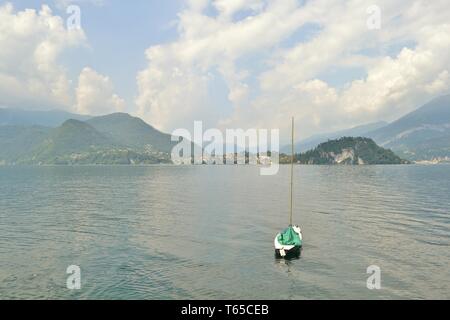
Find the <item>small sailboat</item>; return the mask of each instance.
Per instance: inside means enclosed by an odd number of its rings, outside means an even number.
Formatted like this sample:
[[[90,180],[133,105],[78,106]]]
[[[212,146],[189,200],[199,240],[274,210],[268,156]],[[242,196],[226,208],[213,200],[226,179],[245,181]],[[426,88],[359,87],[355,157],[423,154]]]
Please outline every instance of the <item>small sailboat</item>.
[[[294,118],[292,118],[292,136],[291,157],[290,198],[290,223],[288,227],[283,231],[277,234],[274,241],[275,250],[275,254],[276,258],[293,259],[299,258],[301,253],[302,245],[302,235],[301,228],[297,225],[293,225],[293,180],[294,158]]]

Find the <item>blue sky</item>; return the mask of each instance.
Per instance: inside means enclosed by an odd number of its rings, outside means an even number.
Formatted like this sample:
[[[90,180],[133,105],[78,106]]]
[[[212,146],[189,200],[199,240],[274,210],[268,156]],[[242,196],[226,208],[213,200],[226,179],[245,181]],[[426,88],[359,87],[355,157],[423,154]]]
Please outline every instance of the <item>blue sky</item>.
[[[448,93],[450,86],[450,10],[445,0],[428,1],[348,0],[285,1],[262,0],[189,0],[158,1],[138,0],[56,0],[40,1],[22,0],[18,1],[0,1],[0,83],[0,106],[30,109],[48,109],[55,108],[96,115],[122,111],[138,116],[160,129],[169,132],[177,128],[192,128],[193,120],[204,120],[205,127],[230,128],[278,128],[287,132],[290,117],[295,116],[298,123],[297,134],[302,137],[381,120],[394,120],[436,96]],[[67,6],[71,4],[79,5],[81,12],[81,30],[66,30]]]

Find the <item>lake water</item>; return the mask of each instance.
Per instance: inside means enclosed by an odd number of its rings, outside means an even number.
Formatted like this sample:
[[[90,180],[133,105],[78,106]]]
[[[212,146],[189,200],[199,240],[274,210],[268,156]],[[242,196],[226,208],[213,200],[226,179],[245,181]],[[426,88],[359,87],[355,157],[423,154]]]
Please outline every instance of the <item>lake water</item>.
[[[295,222],[302,226],[304,237],[304,247],[301,259],[289,262],[275,260],[273,249],[273,237],[288,224],[289,166],[282,167],[276,176],[260,176],[258,166],[195,166],[187,167],[165,166],[133,167],[0,167],[0,299],[329,299],[450,298],[450,166],[411,166],[296,166],[295,171]],[[66,267],[77,264],[81,268],[82,288],[78,292],[66,289]],[[367,268],[370,264],[381,267],[381,290],[370,290],[366,288]]]

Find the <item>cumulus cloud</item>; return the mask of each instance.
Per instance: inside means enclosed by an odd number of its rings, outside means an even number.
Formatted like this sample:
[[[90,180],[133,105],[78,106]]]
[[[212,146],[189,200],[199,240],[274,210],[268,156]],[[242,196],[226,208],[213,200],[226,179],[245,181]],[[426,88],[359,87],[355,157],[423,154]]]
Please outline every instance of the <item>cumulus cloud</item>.
[[[298,135],[303,136],[379,120],[393,120],[437,95],[448,93],[450,88],[450,25],[448,21],[450,9],[446,0],[426,1],[422,0],[400,1],[378,0],[377,4],[381,10],[381,30],[367,29],[367,8],[374,3],[370,0],[318,0],[314,1],[230,0],[188,0],[177,15],[176,28],[179,36],[173,41],[151,46],[146,50],[147,66],[136,75],[138,93],[135,100],[135,113],[160,129],[167,131],[182,127],[191,127],[194,120],[204,120],[207,126],[228,127],[255,127],[287,129],[290,117],[295,116],[298,121]],[[59,59],[62,53],[71,48],[86,44],[87,40],[83,30],[67,30],[62,19],[45,6],[40,10],[24,10],[16,13],[11,5],[2,5],[0,9],[0,105],[43,108],[58,107],[83,113],[100,114],[123,110],[125,103],[115,92],[112,79],[89,68],[82,69],[78,79],[72,83]],[[103,1],[91,0],[78,0],[102,5]],[[61,6],[66,0],[54,0]]]
[[[428,93],[433,94],[440,93],[444,92],[450,88],[450,75],[447,69],[446,71],[441,72],[435,80],[431,83],[425,86],[425,89]]]
[[[90,68],[84,68],[79,76],[78,85],[76,89],[76,103],[74,107],[75,111],[82,114],[98,115],[102,115],[113,112],[119,112],[124,110],[125,106],[125,101],[116,94],[114,92],[113,84],[109,78],[98,73]]]
[[[367,78],[352,82],[350,88],[342,92],[343,110],[353,113],[359,112],[384,113],[396,114],[401,113],[408,104],[412,106],[419,101],[432,95],[445,93],[448,89],[448,73],[445,68],[450,67],[450,24],[445,24],[431,28],[426,28],[418,32],[418,44],[415,49],[404,48],[395,58],[385,57],[378,63],[369,68]]]
[[[255,1],[251,7],[237,0],[233,5],[219,1],[213,2],[219,10],[216,19],[203,13],[209,1],[193,0],[185,10],[179,14],[178,29],[181,36],[177,42],[150,47],[147,51],[148,67],[139,73],[137,79],[139,94],[136,102],[139,108],[139,114],[159,128],[167,130],[171,130],[196,119],[217,121],[217,106],[209,92],[209,85],[213,74],[218,74],[229,88],[228,98],[232,104],[239,104],[246,100],[249,86],[247,79],[249,74],[244,68],[237,68],[237,61],[241,58],[271,48],[293,31],[306,20],[296,6],[296,1],[280,1],[272,2],[261,12],[236,22],[228,19],[230,15],[240,9],[260,10]]]
[[[148,67],[138,74],[139,95],[136,101],[141,115],[167,131],[180,126],[189,126],[191,121],[206,118],[220,126],[246,127],[287,128],[291,114],[299,120],[299,134],[304,135],[341,128],[370,121],[391,120],[411,110],[427,100],[449,91],[450,49],[448,23],[450,8],[445,0],[429,2],[421,0],[398,2],[384,0],[376,1],[381,10],[381,30],[367,29],[367,8],[374,3],[368,0],[330,1],[321,0],[304,2],[290,1],[192,0],[178,16],[178,39],[170,43],[149,48],[147,52]],[[211,73],[219,77],[226,83],[230,115],[225,117],[216,106],[216,97],[210,94]],[[341,82],[335,87],[327,81],[330,70],[340,68]],[[357,68],[360,76],[348,78],[345,71]],[[307,36],[303,35],[309,26],[315,26],[315,32]],[[217,10],[212,15],[211,8]]]
[[[221,17],[228,18],[232,18],[234,14],[243,10],[249,10],[253,12],[257,12],[261,10],[264,6],[264,1],[260,0],[215,0],[213,3],[214,7],[221,13]]]
[[[65,68],[57,63],[57,59],[61,52],[68,48],[80,45],[84,42],[85,36],[82,30],[73,30],[69,31],[65,29],[64,22],[60,17],[53,15],[51,9],[44,5],[39,11],[28,9],[16,13],[11,4],[0,5],[0,104],[11,106],[26,106],[30,108],[45,106],[49,107],[70,105],[71,101],[70,81],[67,76]]]
[[[107,77],[99,74],[90,68],[85,68],[80,72],[77,88],[68,77],[66,67],[60,64],[58,59],[65,50],[84,45],[88,42],[82,29],[67,29],[64,21],[61,17],[54,15],[51,9],[45,5],[38,11],[31,9],[16,12],[11,4],[0,6],[0,105],[28,109],[46,109],[55,108],[95,115],[124,110],[125,101],[114,93],[112,81]]]

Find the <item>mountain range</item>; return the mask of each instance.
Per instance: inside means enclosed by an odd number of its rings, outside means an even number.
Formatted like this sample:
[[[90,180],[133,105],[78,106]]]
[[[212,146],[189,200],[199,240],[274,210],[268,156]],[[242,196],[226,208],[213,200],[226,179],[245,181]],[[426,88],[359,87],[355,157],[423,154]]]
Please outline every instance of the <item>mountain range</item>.
[[[141,164],[170,163],[170,152],[176,142],[171,142],[171,135],[160,132],[140,119],[124,113],[119,113],[98,117],[81,116],[75,117],[71,114],[65,114],[58,111],[45,112],[47,113],[31,112],[38,117],[35,122],[25,111],[18,114],[13,118],[0,118],[0,146],[0,163],[5,164]],[[0,115],[15,114],[9,110],[3,111]],[[57,125],[53,128],[49,125]]]
[[[296,144],[296,151],[305,151],[313,149],[323,142],[344,137],[364,137],[373,139],[376,143],[384,148],[390,149],[402,158],[412,161],[433,160],[448,160],[450,157],[450,95],[446,95],[434,99],[416,110],[391,123],[378,122],[341,131],[325,134],[313,136]],[[289,154],[289,146],[285,146],[281,150]]]
[[[4,108],[0,108],[0,126],[32,126],[55,127],[62,125],[66,120],[71,119],[84,121],[89,119],[93,117],[86,115],[80,115],[71,113],[64,111],[59,110],[41,111],[37,111],[16,109]]]
[[[376,122],[358,126],[348,129],[327,133],[314,135],[295,144],[295,150],[300,151],[306,151],[311,150],[315,148],[320,144],[329,140],[333,140],[338,139],[344,137],[358,137],[363,136],[367,133],[381,128],[389,124],[383,121],[379,121],[381,122]],[[281,150],[282,153],[291,153],[291,145],[288,146],[283,146]]]
[[[379,144],[385,148],[391,149],[401,156],[409,160],[429,160],[435,158],[446,158],[450,157],[450,94],[434,99],[420,108],[389,124],[379,129],[367,132],[365,136],[373,139]]]
[[[11,109],[0,109],[0,164],[138,164],[171,163],[170,153],[176,142],[171,142],[171,135],[159,131],[139,118],[123,113],[117,113],[96,117],[74,114],[63,111],[31,111]],[[377,122],[327,134],[315,135],[296,144],[296,151],[304,153],[329,140],[337,140],[343,137],[359,137],[370,138],[377,144],[396,153],[399,157],[410,161],[433,160],[450,160],[450,94],[435,99],[414,111],[391,123]],[[283,147],[280,152],[290,153],[290,147]]]

